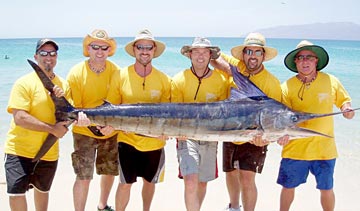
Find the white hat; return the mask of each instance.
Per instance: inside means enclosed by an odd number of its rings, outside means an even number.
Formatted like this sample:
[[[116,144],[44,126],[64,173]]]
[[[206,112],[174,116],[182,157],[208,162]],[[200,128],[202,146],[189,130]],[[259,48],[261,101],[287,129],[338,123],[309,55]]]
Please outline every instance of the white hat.
[[[139,31],[134,40],[128,43],[125,47],[126,52],[130,55],[134,57],[135,57],[134,49],[133,48],[135,43],[140,40],[150,40],[154,42],[156,47],[155,53],[154,54],[154,58],[155,58],[161,55],[165,49],[165,44],[159,41],[155,40],[151,32],[147,29],[142,29],[144,30]]]

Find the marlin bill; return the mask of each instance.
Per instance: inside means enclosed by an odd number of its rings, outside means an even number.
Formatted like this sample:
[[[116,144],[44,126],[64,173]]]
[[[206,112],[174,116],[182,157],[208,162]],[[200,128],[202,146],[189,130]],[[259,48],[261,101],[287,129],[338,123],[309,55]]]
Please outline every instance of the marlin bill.
[[[229,142],[246,141],[251,140],[254,135],[262,132],[268,140],[275,141],[280,137],[287,135],[292,139],[313,136],[328,136],[328,135],[302,128],[297,127],[298,123],[311,119],[340,114],[343,112],[324,114],[313,114],[293,111],[284,105],[268,97],[250,81],[239,73],[233,68],[232,73],[238,89],[232,89],[230,99],[222,101],[209,103],[180,103],[142,104],[130,104],[114,105],[107,102],[97,108],[91,109],[77,109],[73,107],[63,98],[52,97],[56,107],[56,115],[57,121],[72,120],[76,119],[78,112],[83,111],[93,123],[100,125],[110,125],[117,130],[132,132],[146,136],[150,136],[154,137],[163,135],[171,137],[185,136],[191,139],[210,141],[225,141]],[[52,83],[36,64],[28,60],[39,76],[45,87],[51,92],[53,85]]]

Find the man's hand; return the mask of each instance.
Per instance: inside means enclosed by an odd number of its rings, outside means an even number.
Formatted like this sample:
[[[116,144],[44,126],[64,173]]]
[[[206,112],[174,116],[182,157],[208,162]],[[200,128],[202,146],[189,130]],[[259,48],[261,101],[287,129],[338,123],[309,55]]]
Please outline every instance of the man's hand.
[[[109,125],[105,126],[96,126],[99,131],[104,135],[107,136],[113,133],[115,129],[111,126]]]
[[[263,146],[267,145],[271,142],[266,139],[263,139],[263,133],[258,133],[260,134],[255,135],[251,141],[248,142],[250,143],[260,147]]]
[[[86,117],[88,116],[85,113],[81,112],[78,113],[78,118],[74,123],[76,126],[85,127],[89,126],[91,123],[90,119]]]
[[[56,85],[53,87],[53,92],[55,95],[55,96],[59,98],[64,96],[64,92],[61,88]]]
[[[62,138],[66,133],[68,130],[67,125],[71,122],[69,121],[62,121],[57,123],[53,126],[52,131],[51,133],[58,138]]]
[[[188,137],[184,136],[179,136],[175,138],[179,141],[184,141],[188,140]]]
[[[289,139],[289,135],[285,135],[281,137],[277,140],[277,142],[280,146],[284,146],[288,144],[290,140]]]
[[[356,112],[352,109],[351,104],[349,101],[348,103],[346,103],[341,107],[341,111],[346,113],[343,113],[343,116],[348,119],[352,119],[354,117],[355,113]]]

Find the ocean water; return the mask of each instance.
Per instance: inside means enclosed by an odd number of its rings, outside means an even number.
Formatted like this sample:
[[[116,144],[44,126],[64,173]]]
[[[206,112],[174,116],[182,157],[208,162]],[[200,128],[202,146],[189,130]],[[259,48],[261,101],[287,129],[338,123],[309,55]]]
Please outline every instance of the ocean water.
[[[11,115],[6,112],[6,108],[10,91],[13,83],[16,79],[32,70],[26,59],[33,59],[37,39],[0,39],[0,145],[0,149],[3,149],[3,145],[9,125]],[[329,64],[323,71],[337,76],[353,98],[352,107],[360,107],[360,41],[310,40],[314,43],[323,47],[328,51],[330,58]],[[154,66],[171,76],[191,65],[189,59],[180,54],[180,50],[183,45],[190,45],[194,38],[188,37],[177,38],[175,37],[163,37],[158,39],[162,41],[166,44],[166,50],[161,56],[153,60]],[[340,116],[335,117],[335,129],[337,144],[344,154],[352,154],[360,149],[360,112],[353,120],[347,120]],[[82,54],[82,38],[56,38],[59,45],[59,51],[58,62],[55,71],[57,74],[65,78],[70,68],[77,63],[86,59]],[[265,63],[266,68],[279,78],[281,82],[294,75],[294,73],[286,69],[283,63],[283,59],[289,51],[293,50],[300,40],[292,39],[268,39],[266,44],[278,49],[279,55],[274,59]],[[134,58],[125,53],[124,46],[134,38],[128,38],[116,38],[118,50],[110,59],[121,67],[124,67],[134,62]],[[231,47],[242,44],[244,38],[210,38],[212,44],[220,47],[224,53],[230,54]]]

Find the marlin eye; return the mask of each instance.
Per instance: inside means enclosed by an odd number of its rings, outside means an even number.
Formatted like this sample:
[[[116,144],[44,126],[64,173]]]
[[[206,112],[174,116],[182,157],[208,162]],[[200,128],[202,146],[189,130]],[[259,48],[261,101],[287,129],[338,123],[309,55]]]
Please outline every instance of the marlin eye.
[[[292,122],[298,122],[299,119],[297,115],[292,115],[291,118]]]

